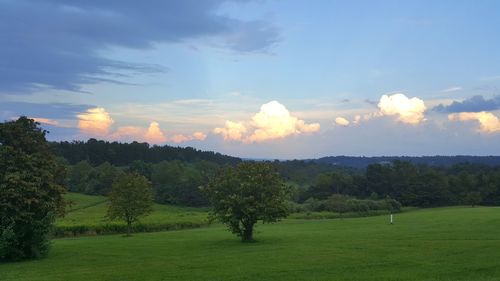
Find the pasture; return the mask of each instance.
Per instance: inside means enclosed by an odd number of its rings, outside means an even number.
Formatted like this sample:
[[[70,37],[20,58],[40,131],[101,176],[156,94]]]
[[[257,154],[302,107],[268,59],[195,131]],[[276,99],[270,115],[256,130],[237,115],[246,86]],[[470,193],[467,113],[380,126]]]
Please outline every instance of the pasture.
[[[108,207],[107,197],[101,196],[94,196],[75,193],[66,193],[65,198],[73,203],[65,217],[57,220],[55,227],[55,232],[56,236],[64,236],[87,235],[118,233],[124,233],[126,226],[124,222],[115,220],[113,221],[106,218],[107,207]],[[152,213],[142,219],[138,223],[134,224],[134,231],[139,232],[145,232],[191,228],[194,228],[208,225],[208,213],[205,209],[174,206],[172,205],[154,204]]]
[[[112,235],[56,239],[46,259],[4,264],[0,264],[0,276],[2,281],[19,280],[238,280],[444,280],[500,280],[500,208],[488,207],[454,207],[418,210],[397,214],[393,225],[389,225],[387,216],[326,220],[287,220],[271,225],[259,225],[256,230],[257,243],[242,243],[220,225],[188,230],[135,234],[131,237]]]

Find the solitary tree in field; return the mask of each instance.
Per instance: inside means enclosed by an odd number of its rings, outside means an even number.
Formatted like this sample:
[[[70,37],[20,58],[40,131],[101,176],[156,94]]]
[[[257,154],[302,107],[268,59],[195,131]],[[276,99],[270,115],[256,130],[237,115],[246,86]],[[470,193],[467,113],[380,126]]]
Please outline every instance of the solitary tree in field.
[[[270,165],[262,163],[247,163],[240,164],[236,167],[226,169],[211,181],[203,190],[209,199],[213,208],[211,216],[227,225],[231,232],[241,237],[243,242],[253,241],[253,233],[254,225],[259,221],[266,223],[275,222],[287,215],[287,208],[285,202],[287,189],[280,176]]]
[[[108,217],[111,219],[119,219],[125,221],[127,224],[127,235],[131,234],[132,223],[137,222],[142,217],[147,215],[152,211],[153,197],[153,192],[150,182],[143,176],[133,173],[131,174],[126,174],[118,179],[113,183],[109,198],[110,203],[108,210]]]
[[[471,205],[471,207],[474,207],[480,203],[481,203],[482,199],[481,193],[477,191],[470,191],[472,192],[468,192],[465,197],[465,200],[467,204]]]
[[[19,120],[0,123],[0,260],[16,260],[41,257],[47,253],[50,242],[49,238],[51,227],[56,217],[63,214],[65,205],[62,196],[65,190],[60,184],[64,176],[64,169],[56,160],[50,149],[45,137],[46,131],[38,127],[39,124],[25,117],[20,117]]]

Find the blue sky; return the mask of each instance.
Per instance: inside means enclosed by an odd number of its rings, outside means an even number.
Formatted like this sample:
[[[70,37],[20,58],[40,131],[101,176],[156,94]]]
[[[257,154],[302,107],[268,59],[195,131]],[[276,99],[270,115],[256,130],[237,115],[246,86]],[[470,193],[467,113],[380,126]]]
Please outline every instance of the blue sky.
[[[221,1],[160,1],[126,2],[122,1],[0,0],[0,118],[7,120],[23,115],[35,118],[50,131],[50,140],[68,140],[94,138],[121,141],[147,141],[152,143],[198,147],[244,157],[287,158],[306,158],[330,155],[450,155],[460,154],[500,155],[500,32],[500,3],[496,1]]]

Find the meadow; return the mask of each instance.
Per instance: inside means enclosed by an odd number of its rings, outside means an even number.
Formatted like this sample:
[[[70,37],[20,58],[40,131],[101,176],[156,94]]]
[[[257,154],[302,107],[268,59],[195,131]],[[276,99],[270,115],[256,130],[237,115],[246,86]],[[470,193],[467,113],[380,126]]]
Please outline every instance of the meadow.
[[[290,219],[271,225],[258,225],[255,243],[242,243],[222,226],[217,224],[202,228],[152,233],[138,233],[130,237],[111,235],[54,239],[52,249],[46,259],[4,264],[0,264],[1,281],[18,280],[239,280],[445,280],[500,280],[500,207],[451,207],[449,208],[421,209],[397,214],[393,225],[388,223],[388,216],[357,218],[310,220]]]
[[[66,216],[56,221],[54,233],[57,237],[68,236],[88,235],[122,233],[126,232],[126,226],[124,222],[115,220],[109,220],[106,216],[108,205],[107,197],[101,196],[93,196],[70,192],[65,194],[65,198],[72,202]],[[208,213],[205,209],[199,208],[182,207],[170,205],[158,204],[154,204],[152,213],[135,224],[133,226],[135,232],[147,232],[201,227],[209,224],[208,217]]]

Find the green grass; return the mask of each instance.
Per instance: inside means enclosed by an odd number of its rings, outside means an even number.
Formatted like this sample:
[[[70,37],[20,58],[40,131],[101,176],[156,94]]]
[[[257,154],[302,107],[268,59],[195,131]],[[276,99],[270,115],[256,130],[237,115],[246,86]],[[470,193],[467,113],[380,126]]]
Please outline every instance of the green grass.
[[[74,203],[65,217],[61,219],[57,220],[55,232],[57,236],[91,235],[96,234],[122,233],[126,232],[125,223],[120,221],[110,221],[106,216],[108,203],[106,197],[100,196],[93,196],[74,193],[69,193],[65,195],[67,199]],[[134,227],[135,231],[142,232],[177,229],[190,228],[204,226],[208,224],[207,215],[207,211],[203,209],[173,206],[169,205],[154,204],[152,213],[142,219]]]
[[[433,281],[454,280],[500,280],[500,208],[483,208],[445,208],[418,210],[395,215],[395,225],[389,225],[387,216],[383,216],[337,220],[288,220],[272,225],[258,225],[255,243],[241,243],[220,225],[204,228],[176,231],[136,234],[131,237],[113,235],[58,239],[54,241],[53,248],[46,259],[16,263],[0,264],[0,281],[17,280],[198,280],[425,280]]]

